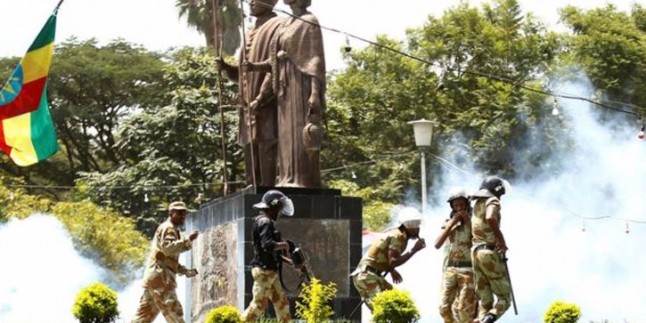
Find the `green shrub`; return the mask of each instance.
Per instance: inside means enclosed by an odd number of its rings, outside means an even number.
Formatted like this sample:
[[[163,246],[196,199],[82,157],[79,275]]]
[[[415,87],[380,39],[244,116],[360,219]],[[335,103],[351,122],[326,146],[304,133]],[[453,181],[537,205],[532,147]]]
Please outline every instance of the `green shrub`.
[[[544,315],[543,320],[546,323],[576,323],[581,315],[580,307],[575,304],[567,303],[560,301],[556,301],[550,306]]]
[[[407,291],[402,291],[395,289],[394,289],[378,293],[372,300],[373,309],[373,321],[376,323],[408,323],[417,322],[420,317],[419,311]]]
[[[97,282],[80,290],[80,291],[77,295],[72,311],[74,316],[82,323],[110,323],[115,321],[119,314],[118,310],[117,293],[102,283]]]
[[[320,280],[313,278],[309,284],[305,285],[299,296],[303,301],[303,303],[297,301],[296,304],[297,316],[309,323],[319,323],[328,321],[334,313],[329,303],[336,295],[337,291],[336,285],[331,281],[328,285],[322,284]]]
[[[240,313],[236,307],[229,305],[225,305],[214,309],[210,311],[207,315],[205,323],[242,323],[243,321],[242,317]]]

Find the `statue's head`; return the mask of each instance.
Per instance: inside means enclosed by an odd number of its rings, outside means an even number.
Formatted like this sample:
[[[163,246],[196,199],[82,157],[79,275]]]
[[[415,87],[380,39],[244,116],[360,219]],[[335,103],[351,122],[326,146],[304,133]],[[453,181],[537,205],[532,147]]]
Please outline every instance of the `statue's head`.
[[[253,16],[258,16],[263,14],[269,11],[272,11],[275,6],[276,5],[278,0],[251,0],[250,5],[250,14]]]

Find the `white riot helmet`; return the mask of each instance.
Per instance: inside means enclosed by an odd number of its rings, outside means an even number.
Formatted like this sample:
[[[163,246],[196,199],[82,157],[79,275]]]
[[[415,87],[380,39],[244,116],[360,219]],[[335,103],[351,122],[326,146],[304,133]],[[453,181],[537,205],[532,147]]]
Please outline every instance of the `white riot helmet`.
[[[408,229],[420,228],[422,221],[422,215],[416,208],[410,207],[403,207],[398,213],[398,221],[400,225],[402,225]]]
[[[449,192],[447,202],[450,203],[454,200],[460,198],[469,199],[469,196],[467,192],[464,188],[460,187],[454,187],[449,190]]]

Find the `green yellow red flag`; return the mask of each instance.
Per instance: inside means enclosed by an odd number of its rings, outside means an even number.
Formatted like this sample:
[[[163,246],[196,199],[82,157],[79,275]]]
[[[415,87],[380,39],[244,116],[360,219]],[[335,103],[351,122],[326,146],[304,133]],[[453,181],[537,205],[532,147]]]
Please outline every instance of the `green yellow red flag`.
[[[47,98],[47,80],[53,52],[56,27],[56,11],[49,18],[4,86],[0,91],[0,147],[18,166],[27,166],[32,165],[49,157],[59,150],[54,125],[49,110],[49,102]]]

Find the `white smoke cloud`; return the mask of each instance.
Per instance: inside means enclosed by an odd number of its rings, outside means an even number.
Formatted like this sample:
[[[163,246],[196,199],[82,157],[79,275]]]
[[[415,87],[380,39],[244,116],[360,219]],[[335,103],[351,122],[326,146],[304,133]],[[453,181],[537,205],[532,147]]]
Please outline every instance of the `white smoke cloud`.
[[[644,198],[646,191],[646,142],[636,139],[640,125],[623,120],[623,114],[615,114],[617,122],[598,122],[598,112],[604,110],[581,101],[559,100],[560,118],[564,118],[571,129],[567,132],[575,145],[571,150],[554,155],[549,162],[564,166],[558,175],[535,176],[532,182],[514,183],[511,192],[502,198],[502,229],[510,249],[508,255],[512,281],[519,312],[518,316],[514,315],[512,307],[498,322],[504,323],[540,323],[547,308],[555,301],[559,300],[580,305],[582,313],[581,322],[644,322],[646,296],[643,292],[646,282],[643,272],[646,265],[646,259],[640,249],[646,244],[646,204]],[[434,249],[432,245],[449,210],[444,197],[451,186],[462,185],[475,192],[482,178],[481,172],[467,168],[467,173],[448,166],[443,174],[428,174],[442,178],[442,188],[429,193],[429,200],[437,201],[427,213],[421,235],[427,239],[427,247],[400,268],[405,281],[397,287],[410,291],[422,315],[421,323],[442,322],[438,311],[443,251]],[[557,91],[590,98],[592,93],[587,82],[561,84]],[[523,174],[526,164],[515,164],[519,174]],[[364,323],[368,321],[369,313],[363,308]],[[630,222],[626,234],[626,219],[645,222]],[[539,144],[528,140],[527,145]]]
[[[66,323],[78,323],[72,313],[72,308],[77,295],[81,289],[106,277],[106,271],[89,259],[82,257],[74,248],[71,238],[61,222],[49,215],[35,214],[23,220],[12,219],[7,223],[0,226],[0,252],[4,260],[0,269],[0,323],[41,323],[45,322]],[[118,292],[118,300],[120,316],[115,323],[130,322],[136,311],[143,290],[141,279],[132,283],[122,291]],[[177,292],[180,302],[185,303],[185,279],[179,277]],[[160,313],[154,323],[166,322]]]
[[[69,236],[61,223],[53,217],[39,214],[23,220],[11,220],[0,227],[0,253],[4,259],[0,268],[0,322],[17,323],[31,323],[54,322],[61,323],[76,322],[71,311],[77,292],[84,287],[99,280],[102,271],[89,260],[83,258],[75,251]]]

